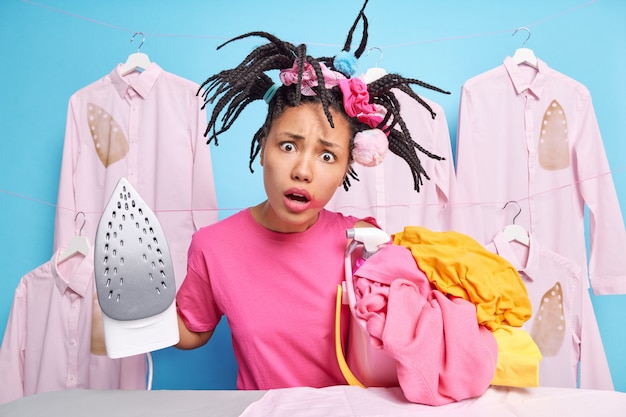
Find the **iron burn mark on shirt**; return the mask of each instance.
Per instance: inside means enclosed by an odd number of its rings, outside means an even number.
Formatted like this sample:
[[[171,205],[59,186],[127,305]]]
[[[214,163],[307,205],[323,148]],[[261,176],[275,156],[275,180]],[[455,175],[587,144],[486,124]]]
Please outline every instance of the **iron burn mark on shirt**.
[[[570,167],[570,156],[568,136],[568,127],[566,115],[563,108],[557,100],[553,99],[544,113],[541,126],[538,150],[539,163],[542,168],[546,170],[560,170]]]
[[[555,285],[544,294],[532,325],[531,336],[539,348],[543,356],[555,356],[560,350],[564,340],[566,324],[563,303],[563,294],[560,282],[556,282]]]
[[[125,157],[129,151],[129,147],[127,139],[123,131],[118,123],[113,118],[110,114],[100,107],[92,103],[88,103],[87,109],[88,125],[89,129],[97,155],[105,168]]]

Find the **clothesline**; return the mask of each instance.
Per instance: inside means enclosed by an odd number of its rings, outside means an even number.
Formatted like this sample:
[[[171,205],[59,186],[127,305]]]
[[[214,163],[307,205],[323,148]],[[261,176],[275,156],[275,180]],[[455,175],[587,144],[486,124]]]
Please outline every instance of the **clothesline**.
[[[386,49],[434,43],[458,40],[479,37],[483,37],[515,32],[519,27],[509,29],[505,29],[488,32],[484,32],[473,34],[468,34],[456,36],[439,38],[427,40],[410,42],[380,46],[381,49]],[[598,2],[600,0],[593,0],[555,14],[529,24],[523,25],[521,26],[528,28],[534,27],[574,12]]]
[[[462,206],[488,206],[497,205],[501,206],[508,201],[495,201],[474,203],[464,202],[435,203],[415,204],[397,204],[371,205],[366,208],[375,208],[384,207],[388,208],[395,207],[406,207],[415,209],[436,206],[445,206],[449,207]],[[587,181],[606,176],[626,171],[626,166],[622,166],[614,170],[565,185],[544,191],[533,195],[515,200],[521,202],[529,200],[567,188],[572,186],[576,186]],[[20,199],[31,201],[35,203],[59,209],[73,212],[75,209],[57,206],[56,204],[18,193],[7,190],[0,189],[0,194],[5,194]],[[156,213],[164,213],[200,211],[208,211],[229,212],[240,211],[244,207],[232,207],[230,208],[212,208],[158,209],[152,209]],[[102,210],[101,211],[88,212],[85,214],[101,214]]]
[[[514,28],[485,32],[438,38],[394,44],[375,46],[381,49],[387,49],[433,43],[452,41],[471,38],[490,36],[514,32],[519,26]],[[138,30],[132,29],[102,21],[50,6],[29,0],[22,0],[24,3],[74,18],[110,28],[119,31],[127,32],[132,34],[138,32]],[[598,2],[600,0],[592,0],[549,16],[529,24],[521,25],[528,28],[537,26],[575,12],[590,6]],[[191,39],[213,39],[226,41],[231,38],[227,36],[169,33],[149,32],[142,32],[145,36],[154,37],[188,38]],[[336,44],[328,44],[316,42],[304,42],[300,41],[299,43],[316,46],[324,46],[341,47],[344,45]]]

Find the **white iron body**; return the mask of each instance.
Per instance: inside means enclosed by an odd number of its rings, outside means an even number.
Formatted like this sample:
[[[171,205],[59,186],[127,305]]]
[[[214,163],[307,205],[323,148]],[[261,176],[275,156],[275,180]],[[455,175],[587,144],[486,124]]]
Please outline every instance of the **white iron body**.
[[[174,345],[179,341],[178,323],[175,305],[176,284],[174,278],[170,255],[165,236],[156,216],[125,178],[121,178],[103,212],[97,230],[94,248],[94,269],[98,301],[101,308],[107,354],[110,358],[120,358],[150,352]]]
[[[111,358],[121,358],[150,352],[174,345],[179,341],[178,323],[177,319],[175,303],[172,303],[168,309],[156,315],[142,319],[123,321],[113,319],[104,314],[102,316],[107,354]]]

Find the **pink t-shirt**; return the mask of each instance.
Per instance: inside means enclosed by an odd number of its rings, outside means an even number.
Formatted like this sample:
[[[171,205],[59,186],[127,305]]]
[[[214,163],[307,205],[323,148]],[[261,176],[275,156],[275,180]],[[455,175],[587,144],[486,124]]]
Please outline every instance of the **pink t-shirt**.
[[[273,232],[260,226],[246,209],[219,222],[201,229],[194,234],[189,252],[188,273],[177,295],[177,305],[179,313],[190,330],[200,332],[214,329],[224,314],[227,318],[232,334],[234,351],[238,364],[237,388],[242,389],[267,389],[298,386],[320,387],[346,383],[336,361],[334,346],[334,316],[337,287],[344,277],[343,262],[347,242],[346,229],[351,228],[358,219],[325,210],[321,211],[318,221],[305,232],[290,234]]]

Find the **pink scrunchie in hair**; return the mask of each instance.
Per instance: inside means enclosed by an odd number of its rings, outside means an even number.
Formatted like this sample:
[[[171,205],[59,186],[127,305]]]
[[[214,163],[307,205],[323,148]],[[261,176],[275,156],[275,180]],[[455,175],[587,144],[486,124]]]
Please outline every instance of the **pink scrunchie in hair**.
[[[301,94],[308,96],[312,96],[316,95],[312,88],[318,86],[318,80],[313,67],[309,62],[305,62],[302,73]],[[344,75],[338,72],[330,70],[324,63],[319,63],[324,79],[325,87],[329,89],[337,85],[339,80],[346,79]],[[283,85],[287,86],[298,83],[298,65],[296,60],[291,69],[281,69],[280,72],[279,77]]]
[[[374,127],[382,120],[380,116],[376,115],[378,109],[375,105],[369,103],[369,95],[366,84],[358,78],[352,78],[339,80],[338,84],[343,94],[343,103],[346,113],[351,117],[358,117],[363,122],[368,124],[369,126]],[[377,117],[370,117],[370,115],[375,116]],[[373,124],[375,120],[377,122]]]

